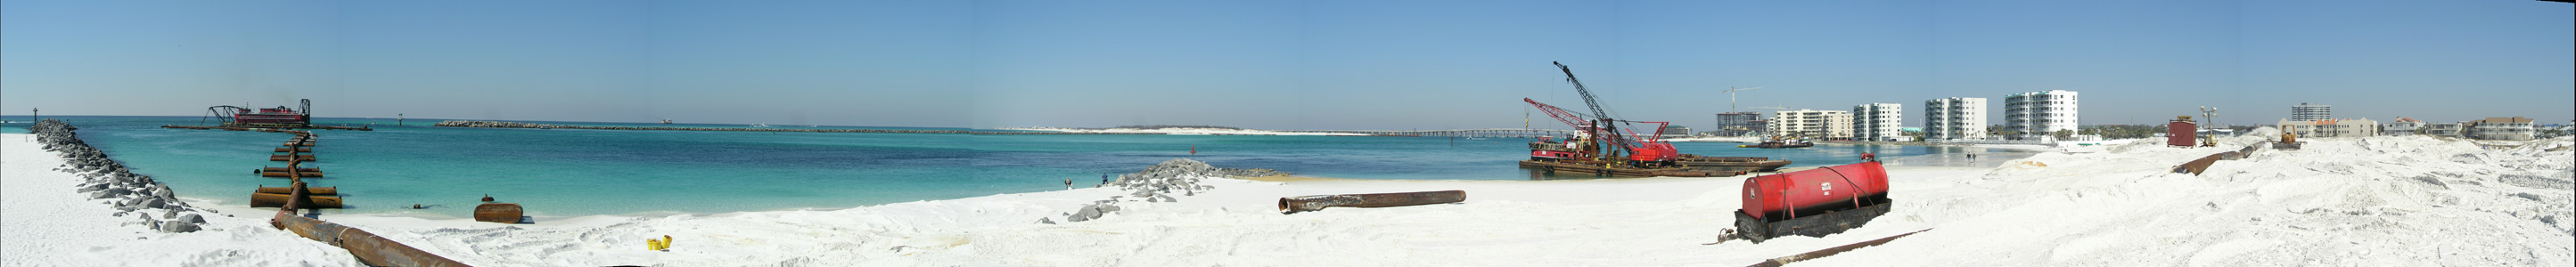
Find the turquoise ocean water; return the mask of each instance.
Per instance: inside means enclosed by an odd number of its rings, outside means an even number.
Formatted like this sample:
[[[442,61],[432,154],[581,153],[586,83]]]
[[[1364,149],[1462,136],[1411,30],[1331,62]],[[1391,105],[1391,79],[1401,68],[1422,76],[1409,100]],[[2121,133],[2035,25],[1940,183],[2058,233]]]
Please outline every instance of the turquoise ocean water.
[[[846,207],[1062,189],[1065,178],[1084,188],[1098,183],[1102,173],[1130,173],[1166,159],[1190,158],[1229,168],[1270,168],[1315,177],[1366,179],[1520,180],[1590,178],[1537,176],[1514,165],[1525,156],[1527,139],[1500,138],[1150,135],[1006,135],[493,129],[425,127],[435,120],[410,119],[407,126],[395,126],[392,119],[317,119],[319,124],[352,125],[374,124],[376,131],[317,131],[316,163],[328,177],[310,180],[314,186],[338,186],[352,207],[340,213],[410,213],[414,215],[465,217],[483,194],[524,205],[536,216],[693,213]],[[198,125],[199,117],[47,116],[72,121],[83,138],[134,169],[177,187],[184,197],[244,202],[255,186],[284,186],[284,178],[260,178],[251,170],[284,164],[265,160],[290,135],[241,131],[162,129],[160,125]],[[1814,148],[1765,150],[1734,147],[1736,143],[1678,143],[1681,152],[1714,156],[1762,156],[1791,159],[1794,167],[1855,163],[1860,153],[1876,153],[1885,157],[1935,157],[1965,153],[2009,153],[1971,148],[1900,146],[1819,146]],[[25,134],[26,116],[6,116],[0,130]],[[607,126],[664,126],[650,123],[539,122]],[[945,128],[860,127],[817,126],[823,128],[964,130]],[[406,209],[412,204],[444,205],[427,211]],[[738,127],[743,125],[680,124],[689,127]]]

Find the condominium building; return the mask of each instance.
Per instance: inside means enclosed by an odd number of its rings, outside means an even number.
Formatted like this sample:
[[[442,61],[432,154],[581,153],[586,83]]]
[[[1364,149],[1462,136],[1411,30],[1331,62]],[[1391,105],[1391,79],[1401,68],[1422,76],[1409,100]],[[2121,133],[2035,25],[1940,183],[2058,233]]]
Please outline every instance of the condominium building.
[[[2019,132],[2022,139],[2041,139],[2059,131],[2077,131],[2078,105],[2078,92],[2059,90],[2051,90],[2039,92],[2029,92],[2010,95],[2006,99],[2006,130]]]
[[[2284,119],[2279,124],[2280,128],[2287,129],[2291,132],[2303,137],[2364,137],[2377,135],[2381,130],[2378,122],[2366,119],[2336,119],[2305,121],[2300,121]]]
[[[2536,133],[2532,119],[2521,117],[2491,117],[2480,120],[2465,122],[2466,136],[2470,138],[2488,140],[2533,140]]]
[[[2302,103],[2291,108],[2291,117],[2287,120],[2298,121],[2309,121],[2328,120],[2332,118],[2330,105],[2319,105],[2306,103]]]
[[[1901,104],[1893,103],[1872,103],[1863,105],[1854,106],[1852,113],[1852,127],[1855,132],[1855,139],[1871,141],[1897,141],[1903,138],[1901,129],[1902,121],[1901,115],[1902,111]]]
[[[1762,120],[1758,112],[1727,112],[1727,113],[1716,113],[1717,125],[1711,132],[1719,136],[1742,136],[1763,131],[1766,126],[1767,122]]]
[[[2403,117],[2399,117],[2391,122],[2382,124],[2380,134],[2384,136],[2397,136],[2418,134],[2426,124],[2419,120]]]
[[[1926,116],[1926,123],[1923,128],[1926,140],[1937,140],[1982,139],[1986,137],[1987,121],[1984,111],[1986,111],[1986,98],[1952,97],[1950,98],[1929,100],[1925,102]]]
[[[1851,125],[1852,116],[1848,111],[1818,110],[1802,109],[1793,111],[1776,111],[1766,131],[1776,135],[1807,138],[1846,139],[1853,136]]]
[[[2422,128],[2421,133],[2425,135],[2434,136],[2459,138],[2464,137],[2466,132],[2463,123],[2429,123]]]

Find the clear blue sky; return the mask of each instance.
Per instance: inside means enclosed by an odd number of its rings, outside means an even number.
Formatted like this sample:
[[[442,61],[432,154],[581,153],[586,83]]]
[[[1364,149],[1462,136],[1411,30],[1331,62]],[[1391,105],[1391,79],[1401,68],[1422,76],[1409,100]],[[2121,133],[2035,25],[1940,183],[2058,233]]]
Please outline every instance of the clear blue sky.
[[[2335,115],[2387,121],[2399,115],[2443,123],[2493,116],[2522,116],[2562,124],[2576,114],[2576,8],[2569,4],[2533,1],[1815,1],[1000,1],[843,2],[839,1],[0,1],[0,112],[95,115],[197,115],[210,105],[273,106],[311,97],[322,116],[645,122],[667,118],[686,122],[951,127],[1094,127],[1139,124],[1202,124],[1277,129],[1521,128],[1526,97],[1575,110],[1584,107],[1550,61],[1570,64],[1612,111],[1629,120],[1672,120],[1703,128],[1727,108],[1726,86],[1766,87],[1741,94],[1744,105],[1840,110],[1871,102],[1905,103],[1909,127],[1920,126],[1922,100],[1957,96],[1989,98],[1997,112],[2006,94],[2056,89],[2082,92],[2082,124],[2150,123],[2217,105],[2226,124],[2269,123],[2287,116],[2289,106],[2302,102],[2335,105]],[[1562,128],[1540,114],[1533,126]]]

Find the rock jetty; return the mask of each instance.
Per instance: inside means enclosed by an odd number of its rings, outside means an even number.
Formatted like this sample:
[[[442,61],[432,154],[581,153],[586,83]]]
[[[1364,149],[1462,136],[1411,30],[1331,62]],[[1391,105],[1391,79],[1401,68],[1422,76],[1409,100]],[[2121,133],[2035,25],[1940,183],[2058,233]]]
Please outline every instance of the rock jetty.
[[[814,132],[837,133],[930,133],[963,134],[971,132],[959,130],[900,130],[878,129],[797,129],[775,128],[719,128],[697,127],[636,127],[614,126],[586,126],[543,124],[514,122],[482,121],[444,121],[434,125],[434,127],[495,128],[563,129],[616,130],[660,130],[683,131],[734,131],[757,132]]]
[[[114,216],[122,217],[134,213],[138,220],[123,225],[137,225],[163,232],[182,233],[199,231],[204,221],[195,208],[175,197],[175,192],[168,186],[148,176],[131,173],[120,163],[109,158],[107,154],[87,144],[77,137],[77,128],[58,120],[49,119],[41,121],[30,127],[45,150],[57,153],[67,162],[55,170],[73,173],[85,180],[74,189],[93,199],[107,200],[117,211]],[[157,220],[152,214],[161,214]]]
[[[1148,202],[1178,202],[1172,195],[1193,196],[1197,193],[1215,188],[1200,183],[1204,178],[1219,177],[1257,177],[1287,175],[1287,173],[1269,169],[1243,169],[1217,168],[1204,162],[1188,159],[1172,159],[1151,166],[1137,173],[1125,174],[1104,186],[1114,186],[1134,193],[1097,201],[1065,214],[1065,222],[1079,222],[1095,219],[1121,209],[1116,204],[1123,198],[1132,197]],[[1041,218],[1040,223],[1056,223],[1050,218]]]

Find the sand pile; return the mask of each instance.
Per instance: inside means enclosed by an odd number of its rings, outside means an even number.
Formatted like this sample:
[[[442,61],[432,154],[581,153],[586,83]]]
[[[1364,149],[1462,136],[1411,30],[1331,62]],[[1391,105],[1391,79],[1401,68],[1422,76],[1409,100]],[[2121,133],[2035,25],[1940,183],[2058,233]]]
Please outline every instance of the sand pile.
[[[2171,166],[2205,155],[2239,149],[2265,137],[2224,138],[2219,147],[2181,148],[2146,142],[2115,146],[2107,154],[2041,154],[1978,176],[1937,179],[1914,185],[1945,187],[1907,192],[1900,183],[1898,207],[1889,217],[1926,223],[1935,230],[1874,249],[1828,258],[1825,265],[1913,262],[1947,265],[2163,266],[2320,265],[2422,266],[2431,265],[2564,265],[2576,259],[2576,224],[2571,224],[2571,180],[2576,180],[2570,152],[2541,149],[2481,149],[2476,143],[2419,136],[2308,139],[2304,150],[2261,150],[2242,160],[2220,161],[2202,175],[2169,173]]]

